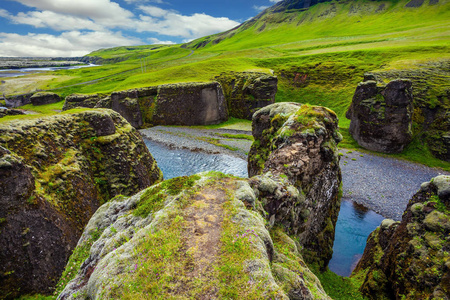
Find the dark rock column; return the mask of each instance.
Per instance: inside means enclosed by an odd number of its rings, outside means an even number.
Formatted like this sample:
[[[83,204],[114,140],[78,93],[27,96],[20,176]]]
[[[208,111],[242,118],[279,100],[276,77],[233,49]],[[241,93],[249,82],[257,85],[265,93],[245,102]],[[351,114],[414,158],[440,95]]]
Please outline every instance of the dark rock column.
[[[359,145],[369,150],[387,153],[397,153],[402,151],[412,140],[412,122],[413,110],[412,83],[408,80],[401,79],[392,81],[385,86],[379,86],[376,81],[370,80],[359,84],[356,90],[350,107],[347,113],[346,117],[351,120],[349,131]]]
[[[338,215],[340,206],[339,190],[341,181],[341,174],[337,149],[337,143],[342,139],[337,130],[337,117],[334,112],[322,107],[300,106],[294,103],[278,103],[262,109],[254,114],[253,121],[253,132],[255,139],[249,155],[249,176],[260,175],[268,177],[277,176],[286,180],[298,190],[299,197],[288,197],[280,202],[283,197],[275,197],[279,203],[274,203],[266,199],[262,201],[271,223],[283,225],[287,231],[298,236],[303,248],[303,254],[306,260],[312,263],[316,263],[324,270],[332,256],[332,249],[334,238],[334,230]]]

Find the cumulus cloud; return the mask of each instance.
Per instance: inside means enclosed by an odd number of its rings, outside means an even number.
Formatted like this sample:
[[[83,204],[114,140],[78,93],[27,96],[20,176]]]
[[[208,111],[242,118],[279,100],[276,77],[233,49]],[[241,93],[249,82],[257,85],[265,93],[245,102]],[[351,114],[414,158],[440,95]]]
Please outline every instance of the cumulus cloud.
[[[152,44],[162,44],[169,45],[176,44],[175,42],[171,41],[162,41],[156,38],[148,38],[147,40]]]
[[[186,39],[192,39],[228,30],[237,26],[239,23],[224,17],[218,18],[201,13],[197,13],[190,16],[183,15],[169,10],[164,10],[154,6],[140,6],[140,8],[145,14],[141,15],[136,28],[139,32],[154,32],[163,35],[182,37]]]
[[[47,34],[34,34],[30,33],[26,35],[13,34],[9,33],[0,33],[0,56],[44,56],[48,57],[65,56],[82,56],[99,49],[113,47],[119,45],[137,45],[142,43],[139,39],[132,37],[124,37],[121,32],[91,32],[69,31],[63,33],[58,36]]]
[[[277,3],[283,0],[268,0],[273,3]]]

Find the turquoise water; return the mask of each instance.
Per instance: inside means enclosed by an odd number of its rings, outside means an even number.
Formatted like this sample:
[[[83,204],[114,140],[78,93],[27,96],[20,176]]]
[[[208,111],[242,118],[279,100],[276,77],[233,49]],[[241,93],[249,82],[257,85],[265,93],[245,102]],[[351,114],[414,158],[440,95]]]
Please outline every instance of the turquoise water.
[[[343,199],[341,205],[339,216],[336,224],[335,239],[333,249],[333,256],[329,264],[329,269],[335,273],[342,276],[349,276],[351,272],[362,255],[365,247],[367,238],[372,231],[376,229],[376,227],[380,225],[384,218],[384,217],[352,201]]]
[[[341,276],[349,276],[352,269],[363,253],[368,235],[378,226],[384,218],[380,215],[353,202],[343,199],[340,212],[336,226],[335,240],[333,249],[334,253],[329,265],[330,270]],[[248,177],[246,161],[232,156],[220,154],[208,154],[201,152],[195,152],[179,149],[171,149],[161,144],[145,139],[144,140],[146,144],[162,171],[166,180],[174,177],[190,175],[205,171],[209,171],[213,170],[241,177]]]

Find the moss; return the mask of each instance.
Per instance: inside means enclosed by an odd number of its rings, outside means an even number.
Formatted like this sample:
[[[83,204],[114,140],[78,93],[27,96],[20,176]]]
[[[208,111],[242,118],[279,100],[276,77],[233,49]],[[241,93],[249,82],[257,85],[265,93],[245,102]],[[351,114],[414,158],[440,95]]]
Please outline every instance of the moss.
[[[150,213],[161,209],[167,196],[174,196],[178,194],[183,190],[192,187],[196,181],[200,179],[200,176],[196,175],[186,176],[174,178],[163,182],[157,185],[146,190],[142,196],[139,203],[137,207],[133,212],[134,215],[143,217],[147,217]]]

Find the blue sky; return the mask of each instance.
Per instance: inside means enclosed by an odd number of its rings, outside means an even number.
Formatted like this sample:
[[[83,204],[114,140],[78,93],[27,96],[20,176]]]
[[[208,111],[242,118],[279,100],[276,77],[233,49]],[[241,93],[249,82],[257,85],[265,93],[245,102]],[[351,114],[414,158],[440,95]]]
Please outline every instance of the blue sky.
[[[0,0],[0,57],[25,56],[81,56],[101,48],[129,45],[183,43],[207,35],[224,31],[234,27],[254,16],[264,9],[281,0]]]

